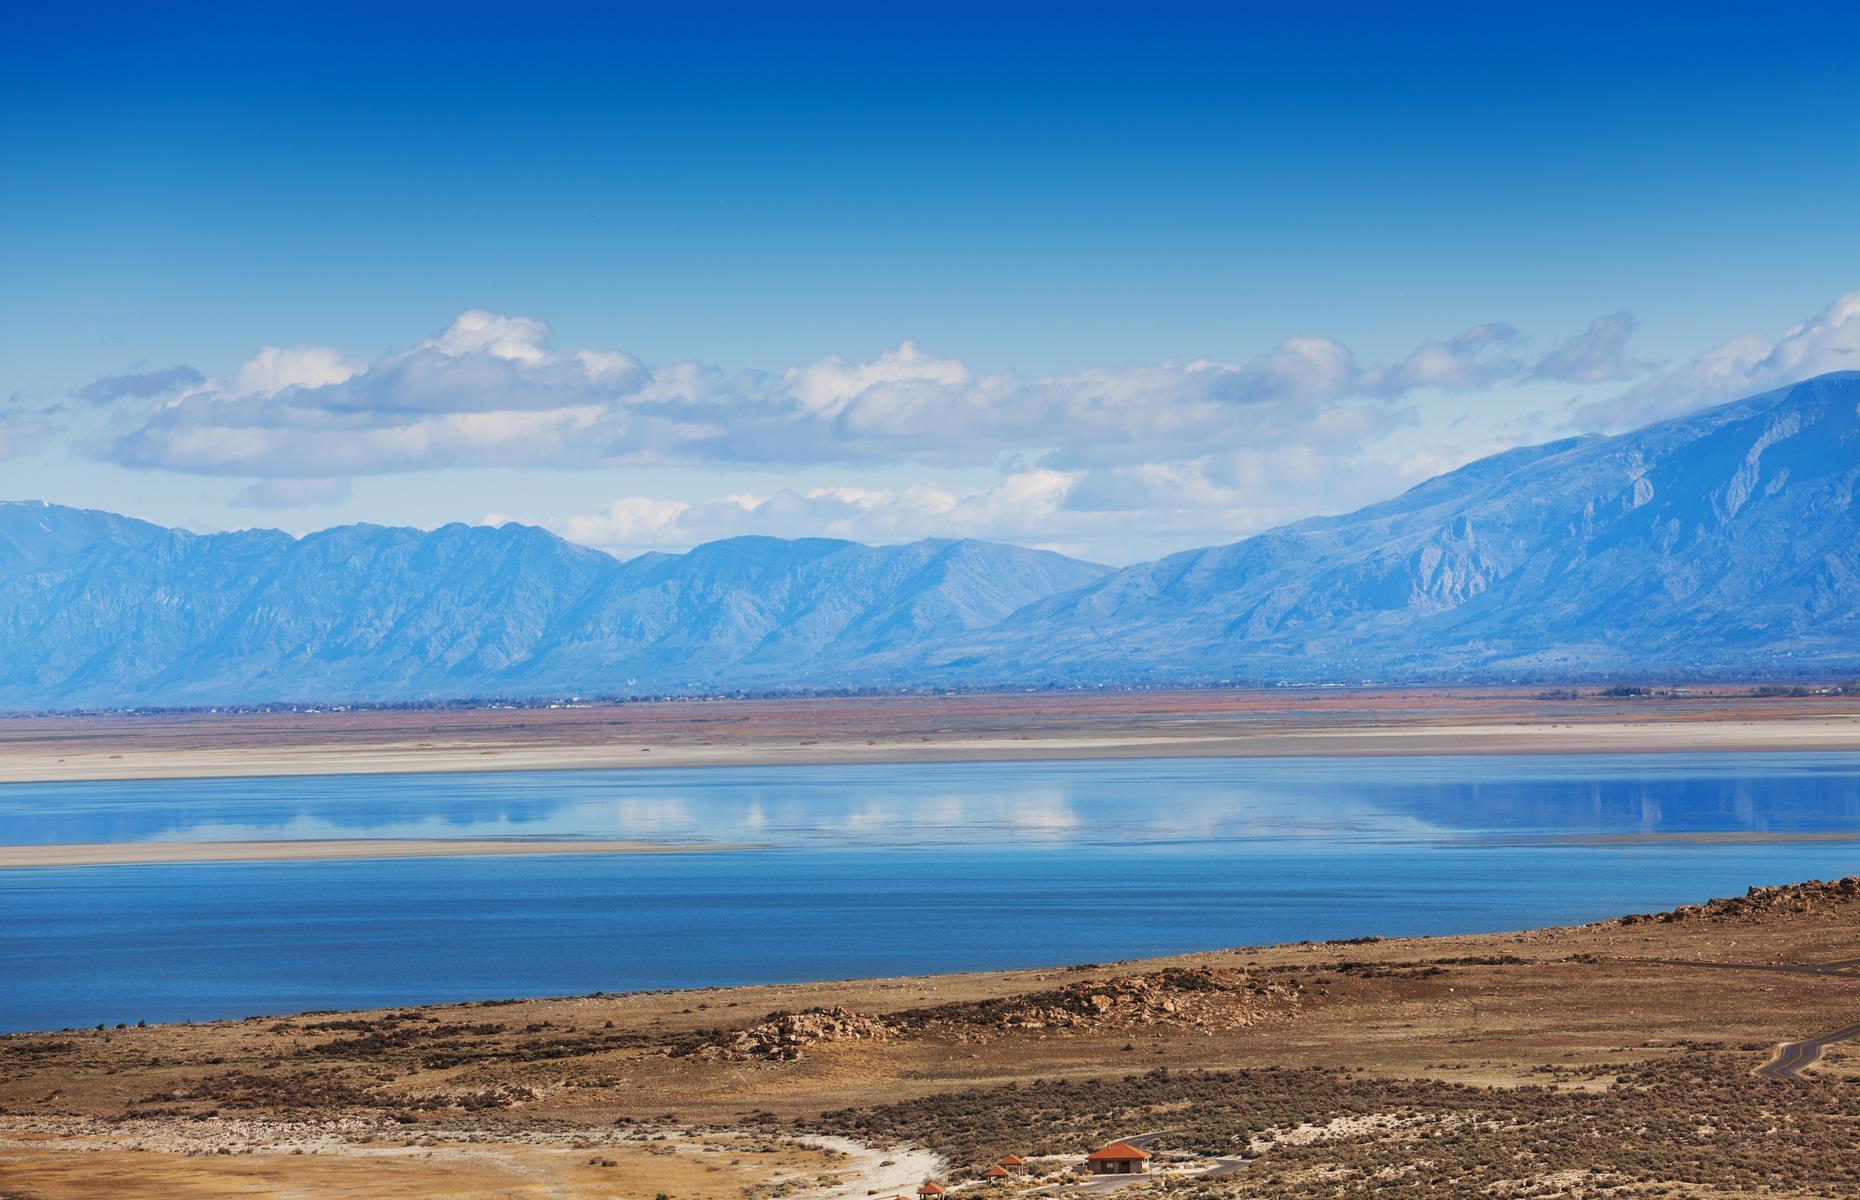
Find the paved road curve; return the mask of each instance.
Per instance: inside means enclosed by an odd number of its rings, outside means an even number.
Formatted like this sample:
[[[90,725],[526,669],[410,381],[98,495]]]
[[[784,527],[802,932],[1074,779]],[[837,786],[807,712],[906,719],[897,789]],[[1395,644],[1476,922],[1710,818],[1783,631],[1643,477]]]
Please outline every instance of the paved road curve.
[[[1756,1069],[1755,1074],[1766,1078],[1795,1081],[1803,1070],[1819,1061],[1825,1048],[1833,1043],[1860,1038],[1860,1022],[1806,1040],[1779,1044],[1771,1060]],[[1663,959],[1631,959],[1613,960],[1649,965],[1746,972],[1768,972],[1790,974],[1860,978],[1860,957],[1823,963],[1803,964],[1753,963]]]
[[[1758,1068],[1756,1074],[1773,1079],[1795,1079],[1801,1071],[1819,1060],[1824,1049],[1832,1043],[1860,1037],[1860,1022],[1804,1041],[1780,1044],[1771,1061]]]
[[[1756,1069],[1755,1074],[1767,1078],[1781,1080],[1797,1080],[1802,1071],[1819,1061],[1825,1048],[1834,1043],[1860,1037],[1860,1022],[1806,1040],[1779,1044],[1771,1060]],[[1848,959],[1816,964],[1766,964],[1657,959],[1635,960],[1655,965],[1738,971],[1757,971],[1857,978],[1855,968],[1860,967],[1860,959]]]
[[[1860,1038],[1860,1022],[1809,1039],[1780,1044],[1771,1060],[1758,1068],[1755,1073],[1762,1077],[1781,1080],[1796,1080],[1802,1071],[1819,1061],[1825,1048],[1833,1043]],[[1631,960],[1655,965],[1738,971],[1759,971],[1830,976],[1859,977],[1860,958],[1814,964],[1764,964],[1658,959]],[[1220,1158],[1215,1167],[1197,1178],[1216,1179],[1242,1169],[1248,1161],[1242,1158]],[[1145,1149],[1166,1130],[1121,1139],[1130,1144]]]
[[[1243,1157],[1233,1156],[1216,1157],[1214,1167],[1195,1178],[1199,1180],[1210,1180],[1219,1179],[1236,1173],[1246,1168],[1251,1161]]]

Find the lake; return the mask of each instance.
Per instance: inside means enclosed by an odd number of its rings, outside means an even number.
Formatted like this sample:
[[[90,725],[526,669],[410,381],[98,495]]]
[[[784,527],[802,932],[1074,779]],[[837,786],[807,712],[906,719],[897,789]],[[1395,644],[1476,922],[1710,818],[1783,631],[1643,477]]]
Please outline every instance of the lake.
[[[1860,841],[1681,842],[1660,835],[1695,833],[1815,834],[1860,832],[1860,754],[1679,755],[1183,760],[741,768],[22,785],[0,786],[0,842],[14,844],[354,837],[595,837],[768,846],[703,854],[154,865],[0,870],[0,1030],[211,1018],[463,999],[843,978],[1095,961],[1302,939],[1485,931],[1591,920],[1740,892],[1750,885],[1860,873]]]

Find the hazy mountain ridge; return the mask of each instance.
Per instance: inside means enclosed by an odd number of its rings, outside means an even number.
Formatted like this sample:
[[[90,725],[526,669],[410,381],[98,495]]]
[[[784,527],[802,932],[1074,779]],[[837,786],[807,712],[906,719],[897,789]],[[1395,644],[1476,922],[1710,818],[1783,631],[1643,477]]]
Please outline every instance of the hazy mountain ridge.
[[[1121,570],[1074,592],[1036,602],[993,629],[928,648],[905,668],[916,676],[956,679],[1002,670],[1073,680],[1087,654],[1119,661],[1131,678],[1357,679],[1659,670],[1770,670],[1808,661],[1849,668],[1860,661],[1860,374],[1843,372],[1610,438],[1576,438],[1484,459],[1352,514],[1306,521],[1225,546],[1183,553]]]
[[[1115,571],[1050,553],[964,540],[877,547],[829,539],[740,538],[622,561],[524,525],[417,530],[350,525],[296,539],[272,530],[199,535],[105,514],[31,503],[0,503],[0,705],[13,707],[698,691],[715,689],[1246,680],[1250,682],[1586,676],[1633,671],[1779,673],[1860,669],[1860,373],[1839,373],[1614,437],[1573,438],[1487,457],[1350,515],[1319,518]]]
[[[655,554],[624,562],[529,526],[447,526],[432,532],[364,525],[339,527],[295,539],[273,530],[199,535],[87,511],[15,502],[0,506],[0,701],[11,706],[223,703],[300,698],[416,698],[595,690],[702,688],[762,664],[808,669],[835,648],[895,645],[901,629],[926,638],[996,621],[1029,601],[1089,581],[1107,569],[1047,553],[974,542],[928,542],[876,548],[832,540],[733,539],[679,555]]]

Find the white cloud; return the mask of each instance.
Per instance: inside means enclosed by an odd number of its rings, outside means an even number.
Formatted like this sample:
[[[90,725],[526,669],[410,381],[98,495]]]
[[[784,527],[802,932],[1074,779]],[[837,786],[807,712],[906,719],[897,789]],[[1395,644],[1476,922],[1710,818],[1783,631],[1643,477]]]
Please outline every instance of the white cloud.
[[[165,395],[201,384],[205,380],[197,370],[183,363],[172,367],[154,370],[139,370],[99,378],[72,393],[79,398],[91,404],[109,404],[125,398],[146,399]]]
[[[825,415],[838,415],[852,402],[880,389],[917,386],[960,387],[971,383],[971,371],[961,362],[924,353],[908,339],[898,349],[884,351],[871,363],[852,363],[837,355],[803,368],[789,370],[784,377],[788,389],[807,411]]]
[[[1189,364],[1192,370],[1218,370],[1234,379],[1237,398],[1253,399],[1273,395],[1284,395],[1305,398],[1330,398],[1361,389],[1361,374],[1348,347],[1324,337],[1296,336],[1234,368],[1204,361]]]
[[[476,309],[463,313],[439,336],[421,344],[452,358],[480,353],[532,366],[549,359],[547,325],[531,318],[511,317]]]
[[[266,345],[251,359],[238,368],[227,387],[231,395],[240,397],[269,396],[291,387],[320,388],[345,382],[361,370],[361,366],[351,362],[333,348],[317,346],[301,346],[286,348]]]
[[[1445,341],[1427,341],[1391,368],[1364,371],[1364,388],[1384,395],[1398,395],[1425,388],[1465,391],[1484,389],[1517,376],[1521,364],[1512,351],[1522,340],[1522,334],[1506,323],[1479,324]]]
[[[617,349],[556,350],[542,321],[474,309],[410,348],[359,362],[328,346],[266,347],[223,379],[202,379],[189,367],[108,377],[87,386],[110,400],[89,450],[121,465],[239,478],[235,503],[256,508],[337,503],[355,475],[487,466],[565,470],[636,466],[777,472],[786,485],[752,496],[721,480],[712,499],[628,496],[583,513],[532,514],[573,540],[613,549],[678,548],[736,534],[841,536],[874,543],[960,535],[1049,546],[1113,562],[1233,539],[1315,513],[1347,511],[1478,456],[1536,437],[1572,412],[1555,401],[1490,402],[1496,389],[1561,382],[1585,388],[1573,412],[1586,427],[1621,428],[1843,367],[1860,367],[1860,291],[1773,339],[1749,334],[1654,374],[1629,352],[1638,321],[1625,311],[1597,317],[1580,333],[1543,350],[1506,323],[1483,323],[1383,361],[1364,361],[1340,341],[1303,334],[1251,355],[1043,375],[981,370],[908,341],[862,362],[838,356],[787,369],[732,371],[692,361],[651,366]],[[47,413],[0,413],[0,458],[46,433]],[[993,470],[993,483],[846,486],[845,469],[971,480]],[[115,402],[123,396],[151,401],[139,414]]]
[[[990,464],[1010,454],[1046,455],[1059,468],[1175,459],[1226,449],[1307,446],[1342,455],[1413,418],[1402,397],[1419,389],[1476,390],[1517,369],[1509,351],[1518,335],[1506,325],[1485,325],[1425,345],[1394,364],[1360,364],[1345,345],[1320,337],[1297,337],[1241,362],[1196,361],[1045,376],[981,372],[907,342],[864,363],[835,357],[782,372],[726,372],[690,362],[654,368],[617,351],[557,352],[542,322],[473,309],[432,339],[364,364],[327,347],[266,348],[224,382],[209,380],[171,400],[102,448],[102,455],[125,465],[237,476],[318,478],[483,464],[584,468],[618,464]]]
[[[1578,406],[1577,421],[1593,428],[1622,429],[1781,386],[1827,372],[1860,368],[1860,290],[1841,296],[1821,312],[1772,340],[1750,333],[1721,344],[1638,383],[1619,396]]]
[[[1326,511],[1343,511],[1392,494],[1418,480],[1412,465],[1360,461],[1343,470],[1338,461],[1316,450],[1240,450],[1186,461],[1143,463],[1069,471],[1040,468],[1009,471],[990,484],[961,490],[929,483],[895,488],[821,486],[717,497],[693,502],[638,496],[619,499],[584,514],[524,514],[521,519],[540,524],[572,541],[627,554],[645,550],[682,550],[706,541],[745,535],[838,537],[869,543],[896,543],[927,537],[967,537],[1039,546],[1105,562],[1126,563],[1193,546],[1225,542],[1311,514],[1315,502]],[[1448,450],[1440,458],[1454,467],[1474,454]],[[498,512],[482,518],[495,525],[516,518]]]
[[[1645,374],[1651,364],[1630,357],[1627,352],[1628,344],[1638,326],[1638,318],[1624,311],[1597,317],[1584,332],[1564,341],[1540,358],[1532,372],[1539,379],[1587,384],[1619,382]]]
[[[1041,375],[981,371],[908,341],[862,362],[838,356],[787,369],[730,371],[692,361],[653,366],[616,349],[556,350],[542,321],[474,309],[410,348],[358,363],[327,347],[266,348],[225,380],[201,380],[91,448],[120,465],[246,478],[238,504],[273,507],[332,502],[339,481],[355,475],[476,467],[596,469],[618,466],[780,471],[795,482],[765,495],[723,495],[700,501],[628,496],[586,513],[540,515],[571,540],[617,549],[675,548],[742,533],[840,536],[875,542],[958,535],[1051,545],[1117,561],[1237,537],[1315,512],[1341,512],[1410,484],[1413,464],[1457,455],[1428,447],[1421,406],[1533,379],[1554,359],[1562,374],[1612,374],[1607,352],[1624,344],[1632,318],[1606,318],[1539,359],[1512,326],[1493,322],[1425,342],[1393,361],[1362,361],[1347,345],[1321,336],[1295,336],[1250,356]],[[850,467],[894,469],[999,472],[990,486],[842,487],[833,476]]]
[[[593,513],[546,521],[546,525],[567,539],[586,545],[623,548],[683,546],[707,539],[686,534],[681,520],[693,507],[686,502],[642,497],[628,497],[612,501]],[[511,518],[494,515],[484,519],[486,524],[502,524]]]
[[[646,497],[622,497],[586,514],[544,518],[534,521],[575,542],[625,552],[647,549],[683,549],[703,542],[744,535],[839,537],[871,543],[896,543],[928,537],[973,537],[1025,543],[1051,542],[1053,524],[1075,479],[1072,475],[1047,469],[1010,473],[989,487],[961,493],[930,484],[893,489],[829,486],[779,491],[769,495],[738,494],[696,503]],[[500,524],[512,518],[505,514],[488,514],[483,523]]]

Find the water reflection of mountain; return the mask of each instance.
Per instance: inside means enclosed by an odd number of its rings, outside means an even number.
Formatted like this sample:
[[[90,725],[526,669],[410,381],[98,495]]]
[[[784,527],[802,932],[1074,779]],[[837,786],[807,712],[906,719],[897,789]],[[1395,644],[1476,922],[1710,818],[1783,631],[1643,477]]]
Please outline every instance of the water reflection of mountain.
[[[976,849],[1172,843],[1264,845],[1292,840],[1333,845],[1506,836],[1560,836],[1719,832],[1805,833],[1860,830],[1860,755],[1695,755],[1691,756],[1188,760],[754,768],[21,785],[0,791],[0,829],[12,843],[348,837],[581,836],[762,843],[800,847],[966,847]]]
[[[1803,833],[1860,830],[1860,774],[1814,774],[1793,772],[1781,775],[1642,777],[1514,781],[1501,779],[1365,787],[1363,798],[1379,812],[1409,817],[1447,833],[1600,834],[1727,832]]]

